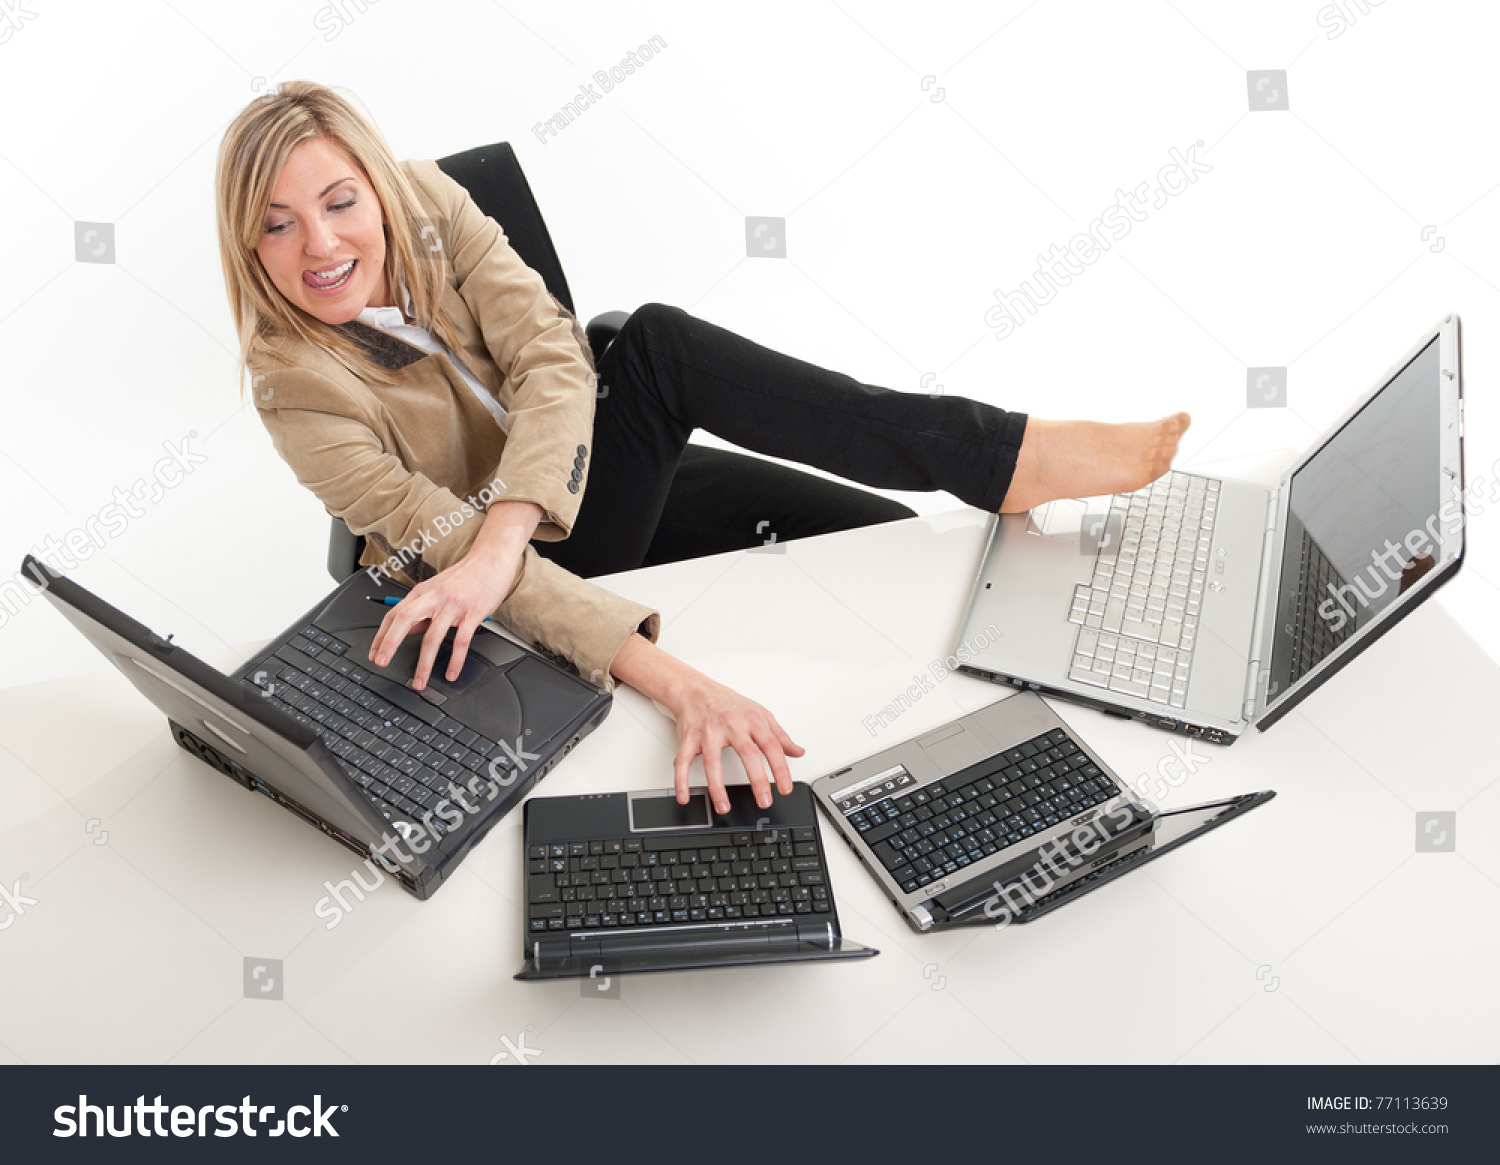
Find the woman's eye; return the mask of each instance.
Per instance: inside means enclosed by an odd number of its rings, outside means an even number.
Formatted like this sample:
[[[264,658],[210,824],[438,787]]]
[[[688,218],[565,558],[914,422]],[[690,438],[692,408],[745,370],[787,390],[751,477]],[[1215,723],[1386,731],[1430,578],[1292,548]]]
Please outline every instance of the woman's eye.
[[[335,205],[332,209],[338,211],[344,211],[354,206],[356,201],[355,199],[351,199],[343,203]]]
[[[265,227],[265,233],[273,234],[282,232],[289,224],[282,221],[282,223],[270,224]]]

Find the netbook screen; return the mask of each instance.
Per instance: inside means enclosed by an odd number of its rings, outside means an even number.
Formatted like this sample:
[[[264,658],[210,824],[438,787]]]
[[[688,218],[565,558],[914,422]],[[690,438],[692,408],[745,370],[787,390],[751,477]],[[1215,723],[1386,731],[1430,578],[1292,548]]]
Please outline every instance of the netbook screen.
[[[1374,619],[1435,565],[1441,556],[1440,390],[1439,343],[1436,337],[1292,476],[1268,689],[1269,705],[1341,644]]]

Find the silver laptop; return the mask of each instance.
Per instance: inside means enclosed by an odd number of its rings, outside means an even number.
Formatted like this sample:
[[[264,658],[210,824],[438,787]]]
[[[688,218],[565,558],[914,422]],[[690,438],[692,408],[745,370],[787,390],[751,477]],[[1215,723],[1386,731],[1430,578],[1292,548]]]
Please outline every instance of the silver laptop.
[[[1041,698],[1029,692],[1009,696],[916,738],[901,742],[813,782],[812,790],[827,815],[912,928],[921,933],[950,927],[1031,921],[1269,801],[1276,794],[1269,790],[1163,811],[1125,783]],[[1180,750],[1181,763],[1191,765],[1193,741]]]
[[[1233,479],[1173,471],[1143,490],[1101,499],[1056,501],[1025,514],[997,516],[961,623],[956,653],[966,674],[1058,696],[1228,745],[1252,724],[1264,730],[1456,573],[1464,552],[1462,379],[1459,317],[1451,314],[1431,329],[1287,471],[1275,489]]]

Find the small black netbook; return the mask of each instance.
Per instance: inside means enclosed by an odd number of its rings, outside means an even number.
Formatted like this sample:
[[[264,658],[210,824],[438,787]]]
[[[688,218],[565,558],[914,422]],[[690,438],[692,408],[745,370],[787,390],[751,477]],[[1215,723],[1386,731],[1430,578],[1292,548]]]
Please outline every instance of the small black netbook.
[[[444,678],[452,637],[451,631],[421,694],[405,686],[414,674],[422,637],[408,636],[385,669],[366,668],[370,644],[387,611],[380,601],[407,591],[384,576],[357,572],[228,677],[28,555],[21,566],[25,576],[43,586],[48,600],[166,715],[178,745],[251,791],[265,796],[383,869],[419,899],[429,897],[497,821],[609,713],[612,696],[485,627],[476,632],[459,677],[451,685]]]
[[[843,938],[809,787],[799,782],[768,809],[759,809],[749,786],[729,786],[730,811],[722,815],[714,811],[705,790],[692,791],[687,805],[678,805],[672,789],[531,799],[524,808],[526,860],[525,964],[515,978],[524,980],[865,957],[879,952]]]

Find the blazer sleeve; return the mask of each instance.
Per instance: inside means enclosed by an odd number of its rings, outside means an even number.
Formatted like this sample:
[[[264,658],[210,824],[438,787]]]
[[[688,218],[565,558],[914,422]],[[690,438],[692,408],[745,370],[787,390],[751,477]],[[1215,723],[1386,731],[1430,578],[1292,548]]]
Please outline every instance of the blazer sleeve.
[[[470,549],[482,522],[482,509],[410,468],[384,447],[359,399],[329,377],[304,368],[282,368],[267,372],[259,383],[275,408],[257,404],[257,411],[282,459],[291,467],[300,484],[312,491],[327,509],[378,550],[381,560],[371,563],[410,587],[459,561]],[[493,616],[511,631],[608,691],[615,686],[608,669],[621,645],[636,630],[655,643],[661,627],[658,611],[615,595],[543,559],[528,545],[509,594],[498,597]]]
[[[416,189],[437,211],[460,294],[478,325],[486,346],[511,391],[500,400],[507,410],[507,437],[498,472],[505,484],[501,500],[528,500],[539,505],[564,538],[571,532],[583,496],[593,426],[596,379],[592,353],[574,315],[548,292],[544,281],[511,247],[500,225],[481,211],[464,188],[431,161],[411,161],[403,164]]]

